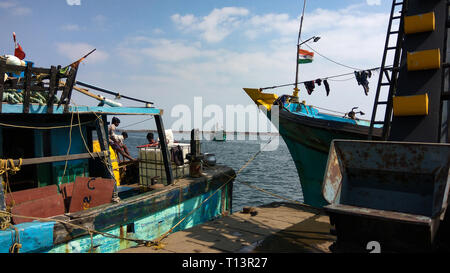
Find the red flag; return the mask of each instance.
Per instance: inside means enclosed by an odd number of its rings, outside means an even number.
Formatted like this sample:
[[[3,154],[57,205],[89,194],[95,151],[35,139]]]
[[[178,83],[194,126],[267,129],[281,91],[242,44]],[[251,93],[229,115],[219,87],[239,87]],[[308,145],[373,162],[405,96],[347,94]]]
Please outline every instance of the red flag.
[[[13,37],[15,45],[15,50],[14,55],[20,59],[22,60],[24,59],[26,55],[21,46],[16,41],[16,36],[14,32],[13,33]]]

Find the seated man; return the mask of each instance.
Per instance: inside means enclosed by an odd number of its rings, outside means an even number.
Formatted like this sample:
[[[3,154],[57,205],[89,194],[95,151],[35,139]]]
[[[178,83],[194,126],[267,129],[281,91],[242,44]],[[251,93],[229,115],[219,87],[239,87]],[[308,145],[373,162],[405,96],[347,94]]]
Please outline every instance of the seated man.
[[[137,146],[137,148],[154,147],[156,147],[160,144],[154,140],[154,134],[150,132],[149,132],[146,137],[148,141],[148,144],[139,146]]]

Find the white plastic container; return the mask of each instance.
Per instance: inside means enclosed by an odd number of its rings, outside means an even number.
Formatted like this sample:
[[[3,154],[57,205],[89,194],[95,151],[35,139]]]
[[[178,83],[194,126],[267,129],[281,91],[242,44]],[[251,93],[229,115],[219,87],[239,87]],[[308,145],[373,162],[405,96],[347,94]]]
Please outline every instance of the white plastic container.
[[[167,179],[165,171],[163,159],[161,150],[157,147],[147,147],[143,148],[140,148],[138,156],[139,162],[139,182],[141,186],[150,186],[152,178],[158,177],[158,183],[167,184]],[[186,156],[190,151],[190,144],[180,143],[175,143],[168,146],[169,154],[170,152],[170,148],[180,146],[183,152],[184,165],[180,166],[176,166],[171,157],[172,164],[172,171],[174,179],[181,178],[189,175],[189,162],[186,158]]]

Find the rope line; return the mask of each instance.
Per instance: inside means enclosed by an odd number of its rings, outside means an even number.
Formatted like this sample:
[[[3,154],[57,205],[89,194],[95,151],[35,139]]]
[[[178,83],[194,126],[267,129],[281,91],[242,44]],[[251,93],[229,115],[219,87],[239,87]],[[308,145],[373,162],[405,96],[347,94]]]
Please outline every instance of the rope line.
[[[331,62],[344,67],[355,70],[359,70],[360,71],[364,69],[361,69],[349,66],[333,60],[325,56],[317,51],[309,45],[305,43],[306,46],[310,49],[316,53],[320,56]]]

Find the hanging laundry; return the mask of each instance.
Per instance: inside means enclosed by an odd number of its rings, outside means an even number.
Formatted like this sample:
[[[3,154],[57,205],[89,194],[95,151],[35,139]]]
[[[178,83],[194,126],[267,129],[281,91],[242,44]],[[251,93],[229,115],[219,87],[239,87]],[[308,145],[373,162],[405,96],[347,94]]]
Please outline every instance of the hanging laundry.
[[[330,92],[330,88],[327,80],[325,80],[323,81],[327,95],[328,96]]]
[[[318,86],[321,86],[322,82],[322,80],[320,79],[316,79],[315,82]]]
[[[304,85],[307,90],[308,94],[311,95],[314,90],[315,86],[315,85],[314,81],[310,81],[308,82],[304,82]]]
[[[367,79],[368,75],[367,71],[355,71],[355,76],[358,83],[358,85],[362,85],[364,89],[364,91],[367,97],[369,90],[369,83]]]

